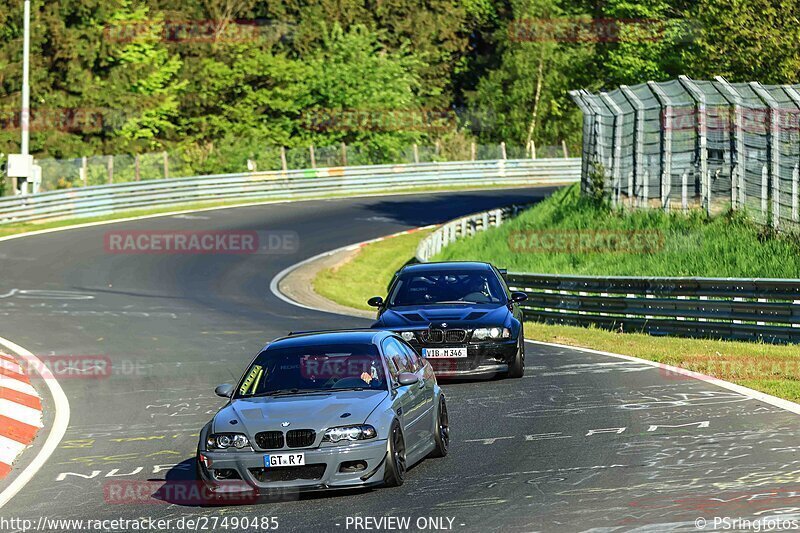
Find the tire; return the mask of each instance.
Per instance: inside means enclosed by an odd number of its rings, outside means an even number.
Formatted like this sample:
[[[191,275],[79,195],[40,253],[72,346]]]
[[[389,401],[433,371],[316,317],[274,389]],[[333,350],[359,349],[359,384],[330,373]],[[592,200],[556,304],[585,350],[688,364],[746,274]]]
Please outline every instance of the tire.
[[[404,483],[406,471],[406,453],[404,438],[399,425],[396,421],[392,426],[388,442],[385,471],[384,474],[384,485],[387,487],[399,487]]]
[[[437,412],[435,432],[434,438],[435,442],[435,447],[429,456],[435,458],[441,458],[447,456],[449,449],[449,443],[450,439],[449,432],[449,419],[445,400],[444,396],[440,396],[439,406]]]
[[[507,375],[507,377],[515,379],[522,378],[524,374],[525,364],[525,344],[523,332],[520,330],[520,340],[518,349],[514,359],[509,368]]]

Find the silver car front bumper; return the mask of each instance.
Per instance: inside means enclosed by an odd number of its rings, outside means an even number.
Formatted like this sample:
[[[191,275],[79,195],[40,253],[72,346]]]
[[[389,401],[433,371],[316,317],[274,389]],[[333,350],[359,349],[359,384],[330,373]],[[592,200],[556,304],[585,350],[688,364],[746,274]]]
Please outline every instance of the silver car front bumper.
[[[298,491],[364,487],[383,483],[384,461],[387,455],[387,440],[375,440],[367,443],[299,449],[286,449],[266,451],[201,451],[207,464],[200,463],[198,471],[201,478],[213,491],[216,487],[225,490],[225,486],[243,486],[242,481],[262,493],[297,490]],[[264,456],[278,453],[305,453],[305,466],[265,468]],[[347,465],[355,462],[363,462],[367,466],[357,471],[342,471]],[[219,479],[219,471],[235,471],[240,479],[231,478]]]

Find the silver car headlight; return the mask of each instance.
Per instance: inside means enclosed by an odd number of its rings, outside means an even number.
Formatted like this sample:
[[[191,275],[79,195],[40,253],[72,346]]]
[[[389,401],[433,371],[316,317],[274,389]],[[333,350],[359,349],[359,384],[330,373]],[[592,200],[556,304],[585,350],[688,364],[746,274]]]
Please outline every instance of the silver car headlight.
[[[491,328],[479,328],[474,330],[472,338],[476,340],[497,339],[505,339],[510,338],[511,334],[509,328],[493,327]]]
[[[207,438],[206,443],[208,449],[217,450],[232,448],[240,449],[251,446],[249,440],[244,434],[236,433],[225,433],[223,434],[212,434]]]
[[[331,428],[326,431],[321,441],[326,442],[336,443],[344,441],[355,441],[372,439],[377,437],[377,432],[373,426],[369,425],[356,425],[352,426],[344,426]]]

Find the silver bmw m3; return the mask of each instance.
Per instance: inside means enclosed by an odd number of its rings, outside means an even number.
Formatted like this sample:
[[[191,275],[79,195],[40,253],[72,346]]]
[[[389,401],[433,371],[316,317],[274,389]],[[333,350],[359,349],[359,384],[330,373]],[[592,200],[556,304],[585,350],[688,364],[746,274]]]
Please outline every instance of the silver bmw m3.
[[[226,485],[238,485],[263,494],[278,490],[320,490],[380,485],[397,486],[403,483],[407,468],[428,456],[441,457],[447,455],[450,435],[446,402],[430,364],[401,338],[390,332],[372,330],[294,334],[272,342],[259,352],[237,385],[219,385],[215,393],[230,400],[201,431],[197,456],[197,474],[210,491],[223,491]]]

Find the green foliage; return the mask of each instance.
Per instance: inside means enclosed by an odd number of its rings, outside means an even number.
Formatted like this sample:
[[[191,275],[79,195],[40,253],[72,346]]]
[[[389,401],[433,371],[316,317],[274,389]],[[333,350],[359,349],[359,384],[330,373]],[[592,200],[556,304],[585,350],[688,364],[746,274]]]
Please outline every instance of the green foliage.
[[[581,139],[581,114],[568,96],[569,89],[598,89],[672,78],[682,73],[701,79],[723,74],[733,81],[796,82],[800,66],[800,10],[794,0],[610,0],[600,3],[590,0],[382,0],[378,1],[328,0],[258,2],[254,0],[66,0],[55,2],[32,0],[32,151],[40,158],[169,150],[186,154],[186,165],[199,171],[241,170],[248,158],[258,162],[274,159],[273,147],[333,146],[345,141],[368,162],[388,161],[411,144],[440,144],[443,154],[461,150],[471,142],[552,145],[565,140],[574,154]],[[21,88],[22,7],[19,1],[0,0],[0,154],[19,150],[18,114]],[[357,122],[309,128],[309,118],[334,111],[403,116],[400,126]],[[599,21],[609,34],[541,35],[554,22],[587,29]],[[408,118],[455,109],[464,117],[483,117],[481,121],[444,119],[433,129]]]

